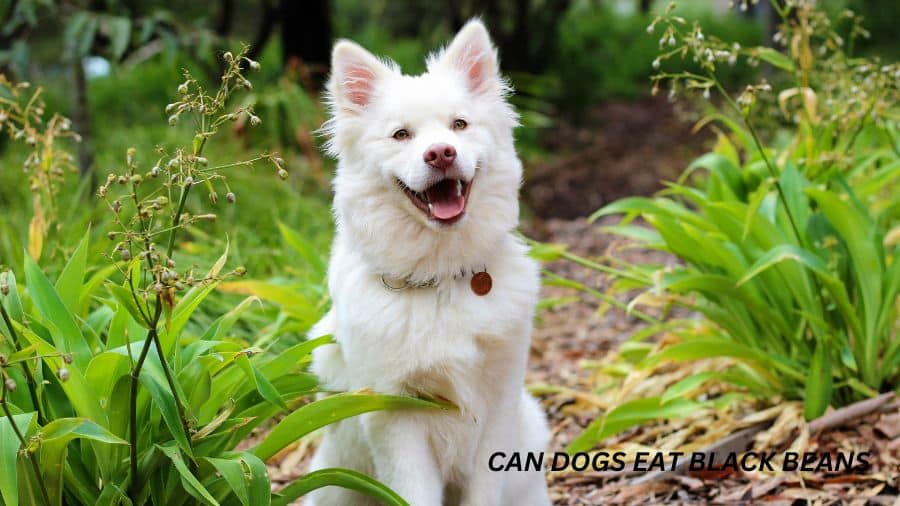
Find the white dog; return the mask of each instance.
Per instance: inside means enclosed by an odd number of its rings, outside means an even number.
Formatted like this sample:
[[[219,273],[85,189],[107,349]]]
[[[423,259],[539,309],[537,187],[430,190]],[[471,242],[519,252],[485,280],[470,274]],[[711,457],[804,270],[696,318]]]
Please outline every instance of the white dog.
[[[384,393],[435,396],[458,405],[459,411],[421,410],[378,411],[330,425],[312,463],[312,468],[348,467],[376,477],[415,506],[468,505],[549,505],[543,471],[491,471],[489,458],[498,451],[506,454],[544,451],[550,435],[540,406],[522,389],[539,286],[538,267],[512,232],[518,222],[518,191],[523,170],[512,143],[517,116],[505,99],[509,89],[499,74],[496,52],[481,21],[469,22],[446,49],[428,59],[427,72],[418,76],[403,75],[395,64],[379,59],[351,41],[338,41],[333,50],[329,98],[331,118],[324,128],[330,138],[329,151],[338,158],[334,205],[337,227],[329,269],[329,288],[335,305],[310,336],[333,334],[337,343],[316,350],[313,368],[327,388],[337,390],[373,389]],[[367,497],[333,486],[311,494],[315,505],[369,504]]]

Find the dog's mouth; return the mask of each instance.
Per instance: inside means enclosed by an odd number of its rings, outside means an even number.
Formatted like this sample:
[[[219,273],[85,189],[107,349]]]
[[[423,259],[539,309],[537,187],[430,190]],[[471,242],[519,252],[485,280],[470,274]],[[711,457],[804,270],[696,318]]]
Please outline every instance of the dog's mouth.
[[[432,185],[421,192],[417,192],[411,189],[398,178],[397,183],[413,204],[429,218],[442,224],[447,225],[453,224],[464,215],[472,182],[453,178],[445,178]]]

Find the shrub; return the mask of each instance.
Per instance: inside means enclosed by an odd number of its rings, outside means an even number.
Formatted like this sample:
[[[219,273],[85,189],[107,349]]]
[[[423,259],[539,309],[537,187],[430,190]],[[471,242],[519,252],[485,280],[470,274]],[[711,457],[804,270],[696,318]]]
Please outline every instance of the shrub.
[[[776,37],[788,47],[786,54],[770,48],[736,48],[668,11],[652,23],[667,41],[671,37],[677,44],[661,58],[680,56],[700,64],[702,72],[663,72],[654,78],[679,92],[721,93],[725,108],[704,121],[725,125],[714,150],[695,161],[680,179],[653,198],[628,198],[611,204],[591,216],[624,215],[623,222],[603,230],[635,239],[639,246],[672,253],[681,263],[672,267],[620,263],[611,268],[580,259],[583,264],[615,274],[617,280],[607,297],[621,291],[644,290],[628,307],[678,305],[694,311],[702,317],[689,324],[677,319],[664,328],[678,336],[678,341],[649,354],[642,362],[646,368],[667,360],[678,361],[720,357],[732,359],[734,365],[722,374],[702,373],[688,382],[721,381],[756,399],[803,399],[807,420],[821,415],[829,405],[840,406],[899,387],[900,369],[898,298],[900,291],[900,241],[898,187],[900,172],[897,132],[900,65],[855,59],[843,51],[842,38],[833,30],[830,20],[809,1],[775,5],[784,22]],[[769,62],[776,71],[777,95],[767,81],[749,86],[733,101],[716,76],[720,64],[738,56]],[[624,425],[614,416],[616,430],[646,419],[681,414],[714,401],[685,403],[683,383],[678,394],[620,407],[631,416]],[[755,122],[756,115],[774,113],[783,115],[783,130],[765,145]],[[602,437],[613,410],[590,426],[572,447],[581,450]],[[636,417],[633,411],[649,402],[655,409]],[[706,169],[706,178],[697,178],[696,169]],[[639,217],[652,228],[633,224]]]

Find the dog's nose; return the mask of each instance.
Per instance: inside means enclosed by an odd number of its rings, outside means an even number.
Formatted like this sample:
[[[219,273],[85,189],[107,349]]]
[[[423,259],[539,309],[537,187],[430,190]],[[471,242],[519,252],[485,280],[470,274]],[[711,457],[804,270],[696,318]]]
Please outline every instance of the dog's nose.
[[[423,156],[425,162],[432,167],[445,172],[453,163],[456,157],[456,150],[452,145],[445,143],[434,143],[426,151]]]

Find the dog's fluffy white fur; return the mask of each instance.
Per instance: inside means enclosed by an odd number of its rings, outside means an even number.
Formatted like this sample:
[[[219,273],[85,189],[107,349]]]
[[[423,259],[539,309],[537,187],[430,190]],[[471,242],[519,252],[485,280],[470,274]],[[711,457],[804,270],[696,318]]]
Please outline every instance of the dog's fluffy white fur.
[[[313,368],[328,390],[370,389],[385,393],[443,397],[459,407],[459,411],[408,410],[371,412],[328,427],[311,468],[348,467],[372,475],[395,490],[413,506],[470,505],[549,505],[543,472],[489,471],[488,464],[492,452],[544,452],[550,436],[541,407],[522,389],[539,286],[538,268],[513,232],[518,220],[518,191],[523,171],[512,142],[517,116],[505,99],[509,89],[499,73],[496,52],[482,23],[474,19],[463,28],[447,48],[428,58],[427,72],[418,76],[403,75],[393,63],[381,60],[350,41],[338,41],[333,50],[329,98],[331,117],[326,126],[330,152],[338,158],[334,204],[337,229],[327,278],[334,308],[310,332],[311,337],[333,333],[336,342],[315,351]],[[448,143],[456,148],[454,176],[471,184],[464,215],[452,224],[442,223],[416,207],[399,183],[419,193],[440,177],[423,159],[423,153],[435,143]],[[314,492],[308,500],[317,505],[369,504],[367,497],[334,486]],[[486,270],[493,279],[493,289],[482,297],[470,288],[471,274]],[[382,276],[412,286],[394,292],[383,285]],[[392,136],[401,127],[410,134],[398,140]]]

